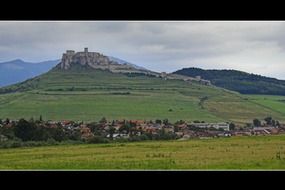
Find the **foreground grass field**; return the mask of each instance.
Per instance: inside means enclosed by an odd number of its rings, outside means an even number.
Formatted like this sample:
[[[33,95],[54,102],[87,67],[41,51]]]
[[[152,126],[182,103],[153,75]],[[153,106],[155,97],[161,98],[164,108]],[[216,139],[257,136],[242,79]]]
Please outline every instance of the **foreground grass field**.
[[[277,136],[239,137],[202,140],[145,142],[116,144],[76,145],[65,145],[45,147],[5,149],[0,149],[0,169],[105,169],[165,169],[169,170],[174,169],[285,169],[285,135]]]
[[[232,121],[236,123],[241,123],[252,122],[252,119],[257,118],[262,119],[269,116],[281,121],[285,121],[285,117],[284,102],[278,100],[273,97],[267,97],[268,101],[263,101],[261,97],[256,101],[256,97],[245,96],[219,88],[212,86],[201,85],[194,83],[190,84],[186,82],[177,80],[165,80],[160,78],[144,76],[128,76],[121,74],[116,74],[105,71],[95,70],[77,70],[63,71],[53,70],[41,76],[25,82],[7,87],[7,89],[19,91],[23,90],[25,91],[0,95],[0,118],[3,119],[7,118],[14,119],[24,118],[29,119],[32,117],[39,118],[41,114],[44,120],[72,120],[95,121],[101,119],[104,115],[108,120],[117,119],[138,119],[142,120],[168,119],[172,122],[182,119],[189,122],[196,120],[211,122],[219,122]]]

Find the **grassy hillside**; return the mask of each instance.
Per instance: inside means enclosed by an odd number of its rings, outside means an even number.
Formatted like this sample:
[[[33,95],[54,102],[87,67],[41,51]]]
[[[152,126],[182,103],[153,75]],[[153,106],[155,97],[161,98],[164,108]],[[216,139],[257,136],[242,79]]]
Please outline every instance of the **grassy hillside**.
[[[21,83],[0,89],[0,118],[5,118],[18,119],[23,117],[28,119],[32,117],[38,118],[42,114],[43,119],[62,120],[66,119],[90,121],[99,120],[104,116],[108,119],[142,119],[153,120],[158,118],[162,119],[167,118],[173,122],[182,119],[187,121],[202,120],[209,122],[229,121],[233,121],[242,123],[247,122],[251,122],[253,118],[263,118],[270,115],[279,120],[285,121],[285,113],[277,109],[265,106],[259,103],[237,93],[212,86],[208,86],[176,80],[166,80],[154,77],[142,75],[133,75],[115,74],[107,71],[97,70],[80,67],[72,67],[71,70],[64,71],[56,68],[45,74]],[[282,102],[275,106],[283,106]]]
[[[278,95],[285,95],[285,81],[253,74],[251,74],[244,72],[233,70],[205,70],[197,68],[185,68],[174,72],[177,74],[179,74],[192,77],[201,76],[203,79],[210,80],[212,84],[220,87],[239,92],[243,94],[255,94]]]
[[[150,142],[102,144],[92,145],[64,145],[44,147],[5,149],[0,149],[0,169],[285,169],[285,135],[278,136],[235,137],[203,140]]]

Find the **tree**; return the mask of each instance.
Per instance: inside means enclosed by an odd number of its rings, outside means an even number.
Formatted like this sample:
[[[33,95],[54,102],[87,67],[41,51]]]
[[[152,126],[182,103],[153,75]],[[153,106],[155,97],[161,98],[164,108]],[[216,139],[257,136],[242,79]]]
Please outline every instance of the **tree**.
[[[116,129],[112,126],[109,126],[109,128],[108,132],[110,136],[110,139],[113,140],[113,135]]]
[[[168,119],[164,119],[163,122],[164,125],[168,125],[169,123]]]
[[[34,118],[32,116],[29,121],[29,122],[34,123]]]
[[[181,120],[177,121],[176,120],[175,124],[180,125],[185,123],[185,121]]]
[[[34,125],[35,127],[34,131],[32,135],[32,140],[39,141],[45,141],[49,139],[50,138],[50,134],[47,128],[43,126],[39,125]]]
[[[276,127],[274,126],[276,126],[276,121],[274,120],[271,121],[272,126]]]
[[[23,140],[24,141],[33,140],[35,139],[33,139],[36,128],[37,127],[33,124],[35,123],[31,123],[23,119],[20,119],[18,123],[16,125],[14,129],[15,136]]]
[[[246,123],[245,127],[247,128],[251,128],[252,126],[252,124],[250,123]],[[239,128],[242,129],[244,128]]]
[[[253,121],[253,125],[256,127],[260,127],[261,125],[261,124],[260,120],[259,120],[255,118]]]
[[[174,125],[174,132],[178,132],[179,130],[178,126],[176,125]]]
[[[161,124],[163,122],[159,119],[156,119],[155,122],[157,124]]]
[[[70,133],[68,138],[72,140],[78,141],[81,140],[81,134],[80,130],[75,130],[71,132],[71,135]]]
[[[264,118],[264,120],[265,120],[267,125],[271,125],[272,123],[272,117],[269,116],[269,117]]]
[[[6,118],[5,123],[5,124],[9,124],[10,122],[9,118]]]
[[[100,124],[104,124],[107,123],[107,120],[104,116],[99,122]]]
[[[65,135],[64,131],[62,127],[58,126],[59,127],[53,128],[48,129],[50,130],[50,134],[51,138],[52,138],[57,141],[61,141],[65,140]]]
[[[236,129],[235,128],[235,124],[234,123],[230,123],[229,125],[229,129],[232,130]]]
[[[42,116],[41,114],[39,120],[41,123],[43,121]]]
[[[119,129],[120,132],[126,131],[126,134],[129,134],[131,127],[131,126],[129,122],[125,123],[127,124],[122,125]]]

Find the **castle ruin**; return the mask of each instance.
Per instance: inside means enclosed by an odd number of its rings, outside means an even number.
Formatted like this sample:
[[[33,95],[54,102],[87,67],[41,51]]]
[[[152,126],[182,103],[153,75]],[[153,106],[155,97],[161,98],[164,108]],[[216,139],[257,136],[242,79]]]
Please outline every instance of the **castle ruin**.
[[[88,52],[88,48],[84,48],[84,51],[82,52],[77,52],[77,53],[73,50],[67,50],[65,54],[64,52],[62,57],[61,64],[61,69],[65,69],[65,70],[70,68],[72,64],[79,64],[83,66],[87,65],[93,68],[104,69],[109,69],[110,65],[113,64],[117,64],[107,58],[108,57],[96,52]]]
[[[63,53],[61,61],[60,66],[61,69],[66,70],[70,69],[72,65],[75,65],[88,66],[95,69],[108,70],[114,73],[143,73],[148,75],[152,75],[157,77],[161,77],[165,79],[165,80],[170,79],[177,79],[187,81],[196,81],[203,84],[207,85],[211,85],[210,81],[204,80],[199,77],[193,78],[175,74],[168,74],[164,72],[160,73],[153,72],[148,70],[137,69],[134,67],[130,65],[126,64],[120,64],[116,61],[112,61],[109,57],[104,55],[97,52],[90,52],[89,53],[88,48],[84,48],[84,52],[76,52],[73,50],[67,50],[66,53]]]

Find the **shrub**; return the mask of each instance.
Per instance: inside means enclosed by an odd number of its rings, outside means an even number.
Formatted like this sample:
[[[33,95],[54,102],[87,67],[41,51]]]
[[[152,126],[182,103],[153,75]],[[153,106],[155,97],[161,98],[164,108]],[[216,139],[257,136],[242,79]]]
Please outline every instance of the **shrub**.
[[[115,142],[124,143],[125,142],[129,142],[129,139],[125,138],[119,138],[115,140]]]
[[[17,139],[16,140],[12,140],[1,142],[0,145],[1,148],[12,148],[21,147],[23,145],[21,140]]]
[[[87,140],[87,143],[93,144],[102,143],[109,143],[109,140],[103,137],[99,136],[95,136]]]

